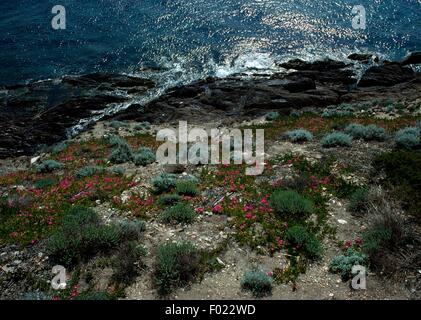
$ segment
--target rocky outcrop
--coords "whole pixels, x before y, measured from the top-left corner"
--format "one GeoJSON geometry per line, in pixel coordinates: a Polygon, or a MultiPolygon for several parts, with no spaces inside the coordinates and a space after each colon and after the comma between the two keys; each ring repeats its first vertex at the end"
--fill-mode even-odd
{"type": "Polygon", "coordinates": [[[369,53],[365,54],[359,53],[353,53],[348,56],[348,59],[365,63],[369,62],[371,59],[375,62],[379,62],[379,58],[375,55],[369,53]]]}
{"type": "Polygon", "coordinates": [[[127,101],[129,92],[143,92],[155,85],[151,80],[122,75],[99,73],[82,76],[66,77],[58,81],[47,81],[32,83],[28,85],[21,85],[5,87],[0,92],[0,158],[30,154],[36,151],[39,146],[53,144],[65,138],[68,129],[78,123],[80,119],[91,117],[93,112],[99,112],[111,104],[127,101]]]}
{"type": "MultiPolygon", "coordinates": [[[[271,111],[287,114],[293,109],[312,108],[322,108],[332,104],[381,98],[389,94],[391,98],[402,94],[420,94],[421,76],[401,63],[388,63],[368,69],[356,87],[357,77],[346,63],[330,60],[307,62],[297,59],[280,65],[290,71],[267,76],[218,78],[209,78],[186,85],[170,89],[161,96],[145,105],[134,103],[125,110],[103,117],[107,119],[147,121],[152,123],[173,122],[184,120],[200,124],[208,121],[221,120],[228,122],[259,116],[271,111]]],[[[0,89],[0,158],[12,156],[33,154],[41,145],[51,145],[65,138],[68,129],[78,123],[80,119],[89,118],[115,104],[127,103],[131,98],[142,95],[155,85],[151,80],[116,74],[98,73],[89,75],[66,77],[58,81],[46,81],[33,83],[26,85],[11,86],[0,89]]]]}
{"type": "Polygon", "coordinates": [[[405,67],[398,63],[388,63],[383,65],[370,67],[365,73],[358,84],[359,87],[387,86],[393,86],[393,85],[409,81],[415,79],[416,74],[411,68],[405,67]]]}
{"type": "Polygon", "coordinates": [[[421,51],[415,51],[417,52],[412,52],[403,60],[402,60],[400,64],[403,66],[411,64],[420,64],[421,62],[421,51]]]}

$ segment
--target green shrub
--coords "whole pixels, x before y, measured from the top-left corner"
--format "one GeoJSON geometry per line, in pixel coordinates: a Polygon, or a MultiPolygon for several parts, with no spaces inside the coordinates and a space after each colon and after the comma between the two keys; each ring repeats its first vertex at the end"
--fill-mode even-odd
{"type": "Polygon", "coordinates": [[[36,166],[36,171],[40,173],[47,173],[55,171],[60,169],[63,168],[63,164],[54,160],[48,160],[44,161],[40,164],[36,166]]]}
{"type": "Polygon", "coordinates": [[[188,180],[181,180],[176,183],[176,192],[181,195],[192,196],[196,196],[198,193],[198,191],[196,183],[192,181],[188,180]]]}
{"type": "Polygon", "coordinates": [[[161,295],[169,294],[173,289],[187,284],[191,281],[194,280],[199,270],[200,264],[200,255],[196,247],[190,243],[186,242],[184,243],[167,243],[162,245],[158,248],[154,276],[154,281],[158,289],[158,293],[161,295]]]}
{"type": "Polygon", "coordinates": [[[144,122],[140,123],[136,125],[135,125],[134,129],[137,130],[150,130],[151,128],[151,124],[148,122],[144,122]]]}
{"type": "Polygon", "coordinates": [[[170,190],[176,186],[176,176],[172,174],[164,173],[163,173],[153,179],[152,182],[154,189],[155,194],[159,194],[170,191],[170,190]]]}
{"type": "Polygon", "coordinates": [[[191,209],[188,205],[181,203],[176,204],[176,205],[165,210],[161,216],[161,219],[165,222],[189,223],[193,222],[196,217],[196,214],[193,209],[191,209]]]}
{"type": "Polygon", "coordinates": [[[129,146],[124,144],[118,146],[114,149],[109,157],[109,161],[115,164],[120,164],[128,162],[132,160],[132,152],[129,146]]]}
{"type": "Polygon", "coordinates": [[[139,270],[141,265],[139,259],[147,253],[144,247],[139,245],[134,241],[130,241],[122,244],[119,249],[117,255],[114,260],[114,269],[113,280],[117,282],[125,285],[129,285],[135,277],[139,274],[139,270]]]}
{"type": "Polygon", "coordinates": [[[384,141],[386,140],[388,136],[386,131],[384,128],[376,126],[377,125],[372,124],[365,127],[365,134],[364,139],[368,141],[384,141]]]}
{"type": "Polygon", "coordinates": [[[133,159],[134,163],[138,166],[146,166],[156,161],[156,157],[153,151],[149,148],[140,148],[140,149],[135,155],[134,153],[133,159]]]}
{"type": "Polygon", "coordinates": [[[119,234],[120,232],[121,237],[127,240],[135,240],[139,239],[143,231],[145,231],[146,227],[146,223],[144,221],[140,220],[124,220],[119,222],[118,226],[120,229],[119,234]]]}
{"type": "Polygon", "coordinates": [[[62,152],[67,149],[68,146],[68,142],[64,141],[65,142],[61,142],[55,145],[52,149],[52,154],[55,155],[56,155],[62,152]]]}
{"type": "Polygon", "coordinates": [[[270,112],[268,113],[267,113],[265,117],[267,121],[273,121],[278,119],[280,115],[279,114],[278,112],[270,112]]]}
{"type": "Polygon", "coordinates": [[[306,130],[302,129],[296,129],[298,130],[294,130],[286,132],[285,135],[291,142],[301,142],[310,141],[314,138],[313,137],[312,133],[306,130]]]}
{"type": "Polygon", "coordinates": [[[356,190],[350,197],[350,201],[348,206],[348,210],[353,213],[357,214],[361,214],[362,213],[366,210],[367,206],[367,202],[369,198],[369,193],[367,189],[363,188],[356,190]]]}
{"type": "Polygon", "coordinates": [[[398,148],[408,149],[412,149],[413,148],[420,144],[420,133],[418,128],[414,127],[408,127],[398,131],[395,135],[395,142],[398,148]]]}
{"type": "Polygon", "coordinates": [[[280,217],[289,216],[296,218],[304,218],[310,216],[314,211],[314,206],[312,202],[298,194],[296,191],[290,190],[276,190],[271,196],[269,200],[270,205],[274,210],[280,217]]]}
{"type": "Polygon", "coordinates": [[[366,127],[360,124],[356,124],[354,123],[347,126],[344,131],[351,136],[356,139],[361,139],[365,138],[366,131],[366,127]]]}
{"type": "Polygon", "coordinates": [[[162,205],[168,206],[169,205],[173,205],[181,201],[183,199],[177,194],[167,194],[169,195],[164,195],[159,199],[159,203],[162,205]]]}
{"type": "Polygon", "coordinates": [[[76,177],[79,178],[91,177],[97,174],[102,174],[105,170],[105,168],[100,166],[87,166],[80,169],[76,172],[76,177]]]}
{"type": "Polygon", "coordinates": [[[385,129],[374,125],[362,126],[364,125],[356,124],[354,123],[349,125],[345,128],[345,132],[351,136],[356,139],[363,139],[367,141],[383,141],[387,139],[387,134],[385,129]]]}
{"type": "Polygon", "coordinates": [[[328,148],[338,146],[344,146],[346,147],[351,146],[352,141],[352,137],[350,135],[338,132],[334,132],[325,136],[321,141],[322,146],[326,148],[328,148]]]}
{"type": "Polygon", "coordinates": [[[52,298],[52,296],[44,292],[33,291],[31,292],[26,292],[23,294],[21,299],[23,300],[30,301],[42,301],[51,300],[52,298]]]}
{"type": "Polygon", "coordinates": [[[375,171],[374,175],[385,177],[381,181],[383,185],[390,189],[396,198],[402,203],[403,209],[414,215],[417,219],[421,218],[420,210],[421,206],[421,193],[418,191],[421,190],[421,152],[417,150],[408,150],[400,149],[384,153],[375,158],[372,165],[375,171]]]}
{"type": "Polygon", "coordinates": [[[241,281],[241,285],[243,289],[251,291],[255,297],[263,297],[270,294],[272,292],[272,288],[273,282],[272,278],[262,271],[257,271],[249,271],[245,273],[241,281]]]}
{"type": "Polygon", "coordinates": [[[124,175],[125,172],[124,168],[120,167],[113,167],[110,169],[108,169],[109,172],[116,175],[120,176],[124,175]]]}
{"type": "Polygon", "coordinates": [[[113,120],[109,123],[109,127],[116,129],[118,129],[122,127],[127,127],[127,123],[126,122],[113,120]]]}
{"type": "Polygon", "coordinates": [[[120,136],[118,135],[113,134],[109,136],[107,140],[108,143],[111,147],[126,146],[128,147],[128,145],[126,141],[120,136]]]}
{"type": "Polygon", "coordinates": [[[101,291],[97,292],[85,292],[80,294],[75,297],[75,300],[90,301],[90,300],[97,301],[107,300],[111,300],[111,299],[110,295],[107,292],[101,291]]]}
{"type": "Polygon", "coordinates": [[[338,106],[328,106],[324,111],[322,114],[322,117],[330,118],[335,117],[343,117],[352,116],[354,111],[355,111],[353,107],[350,105],[346,104],[342,104],[338,106]]]}
{"type": "Polygon", "coordinates": [[[352,271],[352,267],[356,265],[364,265],[366,257],[361,253],[349,248],[345,253],[334,257],[331,262],[329,268],[330,272],[340,274],[342,279],[345,281],[349,280],[353,276],[352,271]]]}
{"type": "Polygon", "coordinates": [[[48,241],[47,246],[47,251],[50,256],[55,261],[66,266],[70,265],[76,262],[80,259],[84,259],[101,251],[104,251],[114,247],[118,244],[120,237],[118,226],[105,226],[100,223],[100,219],[93,210],[83,207],[73,207],[65,213],[61,227],[54,232],[48,241]]]}
{"type": "Polygon", "coordinates": [[[315,260],[321,258],[323,250],[321,245],[316,236],[312,233],[304,226],[297,225],[291,227],[286,230],[285,236],[288,242],[293,245],[298,246],[300,250],[303,250],[305,256],[311,259],[315,260]]]}
{"type": "Polygon", "coordinates": [[[42,189],[47,188],[56,184],[57,183],[57,179],[56,178],[48,177],[47,178],[39,180],[34,183],[34,188],[37,189],[42,189]]]}

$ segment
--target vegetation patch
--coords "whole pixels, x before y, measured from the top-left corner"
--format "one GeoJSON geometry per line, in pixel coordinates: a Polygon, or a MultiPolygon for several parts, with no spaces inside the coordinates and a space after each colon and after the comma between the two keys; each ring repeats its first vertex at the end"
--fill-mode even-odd
{"type": "Polygon", "coordinates": [[[287,229],[285,234],[288,242],[296,247],[296,249],[303,252],[306,257],[312,260],[316,260],[320,258],[322,254],[323,250],[322,246],[316,236],[312,233],[304,226],[297,225],[291,227],[287,229]]]}
{"type": "Polygon", "coordinates": [[[312,202],[298,194],[296,191],[290,190],[276,190],[271,196],[269,200],[271,206],[277,214],[281,217],[286,217],[290,216],[299,219],[306,218],[314,212],[314,206],[312,202]]]}
{"type": "Polygon", "coordinates": [[[295,129],[297,130],[287,131],[285,134],[288,140],[295,143],[300,142],[312,141],[313,137],[312,133],[304,129],[295,129]]]}
{"type": "Polygon", "coordinates": [[[186,285],[195,279],[200,269],[200,255],[198,249],[190,243],[186,242],[182,243],[167,243],[160,246],[157,252],[154,276],[154,281],[160,295],[166,295],[172,292],[176,288],[186,285]]]}
{"type": "Polygon", "coordinates": [[[36,171],[39,173],[47,173],[62,169],[63,168],[63,164],[57,161],[53,160],[48,160],[44,161],[40,164],[36,166],[36,171]]]}
{"type": "Polygon", "coordinates": [[[161,219],[165,222],[170,223],[168,222],[187,223],[192,223],[196,217],[196,214],[193,209],[192,209],[187,205],[183,203],[179,203],[165,210],[161,216],[161,219]]]}
{"type": "Polygon", "coordinates": [[[325,136],[321,141],[321,143],[324,148],[328,148],[340,146],[347,147],[351,146],[352,142],[352,138],[350,135],[339,132],[335,132],[325,136]]]}
{"type": "Polygon", "coordinates": [[[262,271],[258,270],[253,270],[245,273],[241,281],[241,285],[243,289],[250,291],[254,296],[258,298],[266,296],[271,294],[272,290],[273,283],[273,279],[266,273],[262,271]]]}

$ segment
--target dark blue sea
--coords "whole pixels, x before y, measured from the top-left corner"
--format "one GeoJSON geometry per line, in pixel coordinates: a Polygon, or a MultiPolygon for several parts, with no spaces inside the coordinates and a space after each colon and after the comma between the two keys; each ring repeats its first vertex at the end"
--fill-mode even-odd
{"type": "Polygon", "coordinates": [[[223,77],[236,72],[266,72],[276,68],[276,62],[294,58],[303,58],[309,60],[328,57],[343,60],[352,52],[373,52],[386,59],[401,59],[411,50],[421,50],[421,0],[201,0],[0,0],[0,85],[20,83],[36,80],[56,78],[66,74],[78,74],[102,71],[120,72],[133,74],[156,73],[165,86],[188,82],[211,75],[223,77]],[[54,30],[51,25],[52,7],[59,4],[66,8],[66,30],[54,30]],[[353,13],[352,8],[356,5],[363,5],[366,10],[366,30],[352,28],[353,13]]]}

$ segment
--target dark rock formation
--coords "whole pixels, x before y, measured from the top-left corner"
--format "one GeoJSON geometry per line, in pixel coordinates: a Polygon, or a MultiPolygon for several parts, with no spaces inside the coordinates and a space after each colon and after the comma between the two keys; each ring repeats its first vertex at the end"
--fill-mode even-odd
{"type": "Polygon", "coordinates": [[[60,81],[46,81],[33,83],[26,85],[9,86],[0,91],[0,158],[12,156],[31,154],[41,145],[51,145],[65,138],[67,130],[78,123],[80,119],[91,117],[93,112],[102,110],[112,103],[121,103],[127,100],[127,97],[121,95],[121,91],[131,91],[142,92],[154,86],[151,80],[121,75],[98,73],[83,76],[65,77],[60,81]]]}
{"type": "Polygon", "coordinates": [[[376,56],[372,54],[364,54],[354,53],[350,55],[349,54],[348,59],[356,61],[364,62],[364,63],[369,61],[372,59],[374,60],[372,61],[378,62],[379,60],[380,59],[376,56]]]}
{"type": "MultiPolygon", "coordinates": [[[[228,123],[262,115],[274,110],[287,115],[292,109],[311,108],[320,108],[344,102],[361,101],[388,96],[395,97],[403,94],[420,96],[421,75],[398,63],[386,63],[381,66],[369,68],[357,87],[354,73],[345,63],[329,60],[310,62],[299,60],[293,60],[281,65],[294,71],[287,73],[280,73],[270,76],[257,76],[253,78],[236,76],[224,79],[208,78],[191,84],[170,89],[165,94],[145,105],[133,104],[127,109],[105,117],[104,119],[148,121],[152,123],[175,122],[182,119],[197,124],[216,120],[228,123]]],[[[0,90],[0,158],[12,156],[33,154],[42,145],[51,145],[65,138],[68,129],[77,124],[79,120],[92,117],[93,113],[103,112],[111,104],[126,102],[133,96],[141,95],[154,86],[153,82],[147,79],[115,74],[98,73],[89,75],[66,77],[58,81],[47,81],[7,87],[0,90]]]]}
{"type": "Polygon", "coordinates": [[[403,66],[411,64],[420,64],[421,62],[421,51],[417,51],[415,52],[411,52],[402,62],[401,60],[401,65],[403,66]]]}
{"type": "Polygon", "coordinates": [[[416,77],[415,72],[411,69],[406,67],[402,67],[399,63],[390,63],[380,66],[376,66],[369,68],[363,76],[358,84],[359,87],[385,86],[391,86],[400,83],[412,80],[416,77]]]}

